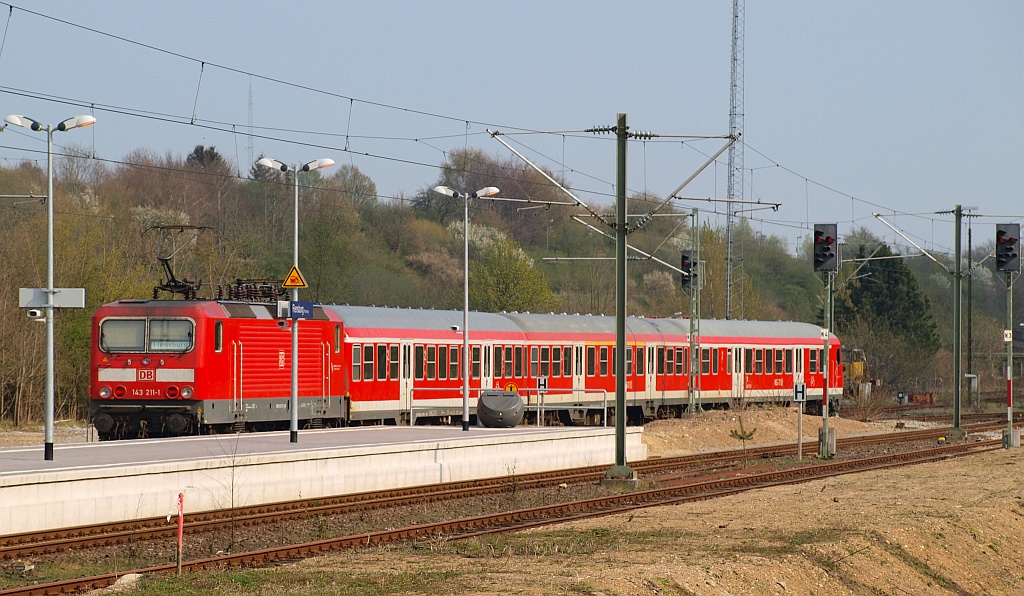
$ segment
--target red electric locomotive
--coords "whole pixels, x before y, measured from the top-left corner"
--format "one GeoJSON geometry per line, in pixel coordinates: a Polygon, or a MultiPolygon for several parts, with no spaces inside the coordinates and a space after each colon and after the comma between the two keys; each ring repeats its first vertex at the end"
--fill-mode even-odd
{"type": "MultiPolygon", "coordinates": [[[[250,430],[288,429],[290,419],[291,373],[291,321],[278,319],[276,304],[220,300],[124,300],[102,306],[94,317],[90,379],[91,417],[101,439],[171,436],[250,430]]],[[[462,414],[462,311],[327,305],[315,305],[313,319],[298,322],[298,419],[305,428],[370,423],[414,424],[448,422],[462,414]]],[[[691,403],[707,407],[728,407],[751,403],[790,401],[795,383],[806,383],[808,401],[821,403],[823,392],[822,363],[829,363],[829,398],[840,397],[843,385],[839,339],[831,336],[826,360],[818,326],[789,322],[701,320],[696,369],[691,371],[688,319],[629,317],[627,324],[627,413],[632,421],[680,415],[691,403]]],[[[613,317],[518,313],[470,313],[469,330],[470,407],[473,412],[481,390],[493,389],[520,391],[527,403],[527,422],[543,418],[564,423],[600,423],[609,419],[614,409],[615,330],[613,317]]]]}

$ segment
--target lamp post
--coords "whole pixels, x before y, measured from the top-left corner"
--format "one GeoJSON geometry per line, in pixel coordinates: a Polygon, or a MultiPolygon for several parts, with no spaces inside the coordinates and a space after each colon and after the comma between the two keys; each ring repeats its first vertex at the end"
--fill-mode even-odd
{"type": "MultiPolygon", "coordinates": [[[[332,159],[324,158],[311,161],[302,165],[297,165],[290,167],[279,161],[264,157],[257,161],[258,165],[273,169],[278,169],[283,172],[291,172],[294,180],[294,219],[293,242],[293,267],[298,270],[299,222],[298,208],[299,200],[299,190],[298,173],[330,167],[335,163],[332,159]]],[[[291,385],[290,408],[290,443],[298,443],[298,319],[292,316],[291,329],[291,385]]],[[[298,302],[298,288],[293,288],[291,294],[291,302],[298,302]]]]}
{"type": "Polygon", "coordinates": [[[55,126],[44,125],[33,119],[19,115],[8,115],[4,122],[36,131],[45,130],[47,135],[47,263],[46,314],[45,318],[46,330],[46,370],[44,415],[45,419],[44,459],[53,461],[54,429],[54,318],[54,240],[53,236],[54,220],[53,176],[52,159],[53,131],[63,131],[90,126],[96,122],[95,117],[88,115],[82,115],[66,119],[55,126]]]}
{"type": "Polygon", "coordinates": [[[469,329],[468,317],[469,309],[469,251],[468,228],[468,202],[470,198],[491,197],[497,195],[500,191],[495,187],[486,187],[471,194],[461,193],[446,186],[438,186],[433,189],[437,193],[458,199],[462,198],[464,202],[464,259],[463,326],[462,374],[463,386],[463,405],[462,426],[464,431],[469,431],[469,378],[470,374],[469,329]]]}

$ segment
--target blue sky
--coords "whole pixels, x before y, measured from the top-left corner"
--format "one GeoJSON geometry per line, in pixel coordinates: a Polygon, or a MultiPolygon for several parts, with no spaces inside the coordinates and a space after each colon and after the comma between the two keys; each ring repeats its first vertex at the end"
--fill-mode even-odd
{"type": "MultiPolygon", "coordinates": [[[[0,111],[52,123],[83,112],[96,115],[97,126],[56,136],[56,144],[84,146],[100,158],[117,161],[135,149],[185,156],[196,144],[213,145],[244,172],[260,153],[290,163],[325,157],[356,165],[374,180],[382,196],[410,196],[435,182],[445,151],[470,146],[504,158],[511,154],[485,130],[573,131],[614,124],[617,112],[628,113],[630,128],[668,135],[720,135],[729,132],[731,2],[702,0],[619,3],[595,1],[315,2],[17,0],[0,6],[0,111]]],[[[797,242],[815,222],[838,222],[841,236],[862,225],[898,246],[907,244],[870,214],[879,212],[925,247],[950,252],[953,242],[952,215],[934,215],[959,203],[991,216],[974,219],[975,243],[993,238],[995,222],[1024,220],[1024,35],[1024,2],[746,1],[744,59],[744,199],[783,203],[779,211],[752,211],[754,229],[797,242]]],[[[609,204],[616,175],[613,138],[567,133],[510,137],[532,161],[565,174],[584,202],[609,204]]],[[[668,139],[630,144],[628,184],[632,192],[643,190],[664,198],[720,146],[721,140],[689,142],[668,139]]],[[[10,126],[0,137],[0,161],[45,160],[45,136],[10,126]]],[[[680,193],[703,197],[726,197],[726,156],[680,193]]],[[[700,208],[714,224],[725,225],[710,203],[679,203],[700,208]]]]}

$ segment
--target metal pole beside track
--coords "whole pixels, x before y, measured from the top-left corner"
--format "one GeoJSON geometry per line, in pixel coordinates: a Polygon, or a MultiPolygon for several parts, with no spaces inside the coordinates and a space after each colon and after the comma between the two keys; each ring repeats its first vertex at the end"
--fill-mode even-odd
{"type": "Polygon", "coordinates": [[[288,279],[285,287],[291,287],[291,304],[289,310],[291,325],[291,393],[289,402],[290,416],[290,443],[298,443],[298,411],[299,407],[298,392],[298,328],[299,320],[294,311],[295,304],[298,300],[298,287],[307,287],[298,272],[299,240],[299,173],[334,166],[333,159],[323,158],[290,167],[279,161],[264,157],[257,161],[257,165],[292,173],[293,177],[294,199],[293,256],[293,266],[292,271],[299,275],[301,284],[293,285],[288,279]]]}
{"type": "Polygon", "coordinates": [[[617,117],[616,133],[617,141],[617,163],[615,243],[616,281],[616,343],[614,368],[616,393],[615,406],[615,465],[606,472],[604,479],[611,481],[636,481],[636,472],[626,464],[625,432],[626,420],[626,390],[625,367],[626,332],[626,256],[628,225],[627,227],[626,188],[626,160],[628,129],[626,113],[620,113],[617,117]]]}
{"type": "MultiPolygon", "coordinates": [[[[298,318],[292,316],[291,321],[291,385],[290,408],[290,443],[298,443],[298,318]]],[[[294,180],[294,220],[293,243],[293,265],[298,270],[299,240],[299,188],[298,175],[301,167],[296,165],[292,171],[294,180]]],[[[298,301],[298,288],[293,288],[291,292],[291,299],[293,303],[298,301]]]]}
{"type": "Polygon", "coordinates": [[[469,249],[468,226],[468,202],[471,195],[461,192],[464,200],[464,220],[463,224],[464,242],[464,252],[463,257],[464,273],[463,296],[463,312],[462,383],[463,402],[462,421],[462,431],[469,431],[470,414],[469,409],[469,398],[470,392],[469,388],[470,368],[471,361],[469,349],[469,249]]]}
{"type": "Polygon", "coordinates": [[[1007,291],[1007,328],[1009,335],[1006,342],[1007,346],[1006,374],[1007,408],[1007,418],[1008,422],[1007,435],[1004,444],[1005,448],[1015,447],[1014,442],[1012,384],[1013,340],[1012,342],[1013,330],[1013,302],[1012,287],[1013,283],[1011,271],[1006,271],[1005,276],[1007,291]]]}
{"type": "Polygon", "coordinates": [[[51,462],[54,458],[54,384],[55,369],[54,294],[54,206],[52,157],[53,149],[53,125],[47,125],[45,129],[47,137],[47,278],[45,323],[46,327],[46,370],[44,408],[44,460],[51,462]]]}

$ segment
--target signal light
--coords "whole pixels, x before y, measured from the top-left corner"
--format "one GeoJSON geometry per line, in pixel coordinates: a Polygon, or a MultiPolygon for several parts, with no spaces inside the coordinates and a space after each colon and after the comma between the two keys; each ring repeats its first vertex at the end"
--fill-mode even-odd
{"type": "Polygon", "coordinates": [[[1020,272],[1020,267],[1019,243],[1020,233],[1020,224],[996,224],[996,246],[995,250],[996,260],[996,270],[1007,272],[1020,272]]]}
{"type": "Polygon", "coordinates": [[[680,268],[682,272],[681,277],[681,288],[690,288],[693,283],[694,279],[691,257],[689,251],[683,251],[681,254],[681,264],[680,268]]]}
{"type": "Polygon", "coordinates": [[[814,271],[838,271],[838,260],[835,247],[837,234],[837,224],[814,224],[814,242],[813,253],[814,271]]]}

